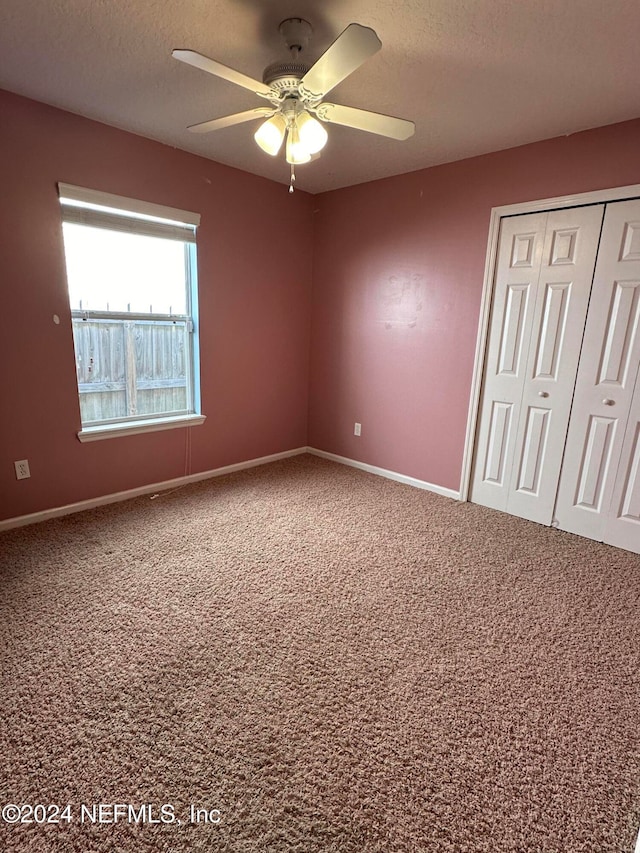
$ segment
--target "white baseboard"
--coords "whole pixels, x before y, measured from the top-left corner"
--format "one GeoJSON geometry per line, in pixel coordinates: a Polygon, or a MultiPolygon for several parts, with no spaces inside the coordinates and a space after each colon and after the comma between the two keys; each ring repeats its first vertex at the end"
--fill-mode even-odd
{"type": "Polygon", "coordinates": [[[310,452],[306,446],[295,449],[258,458],[190,475],[151,484],[99,497],[0,521],[0,531],[23,526],[117,502],[127,500],[141,495],[159,492],[180,487],[192,483],[259,466],[282,459],[310,452]]]}
{"type": "Polygon", "coordinates": [[[459,492],[378,467],[310,447],[300,447],[294,449],[210,470],[151,484],[74,503],[0,521],[0,531],[28,525],[54,518],[145,495],[177,488],[192,483],[267,464],[279,460],[307,453],[422,489],[426,490],[457,500],[460,496],[459,492]]]}
{"type": "Polygon", "coordinates": [[[414,487],[430,491],[443,496],[458,500],[460,499],[460,492],[455,490],[440,486],[405,475],[355,460],[310,447],[306,448],[308,453],[342,464],[357,468],[361,470],[403,483],[414,487]]]}

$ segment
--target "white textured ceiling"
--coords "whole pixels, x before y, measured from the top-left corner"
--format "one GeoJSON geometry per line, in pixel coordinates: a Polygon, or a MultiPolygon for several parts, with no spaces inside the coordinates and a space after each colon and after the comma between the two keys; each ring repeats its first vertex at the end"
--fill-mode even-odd
{"type": "Polygon", "coordinates": [[[299,188],[315,193],[640,116],[640,2],[634,0],[381,0],[79,0],[2,0],[0,7],[0,87],[286,184],[289,176],[283,154],[275,160],[258,149],[251,135],[257,125],[243,124],[201,136],[187,132],[188,125],[265,104],[243,89],[172,59],[172,48],[191,48],[260,80],[264,66],[287,55],[277,28],[286,17],[304,17],[312,23],[315,33],[305,58],[312,62],[351,21],[375,28],[384,47],[331,93],[331,101],[415,120],[416,136],[403,143],[331,125],[329,142],[318,161],[297,168],[299,188]]]}

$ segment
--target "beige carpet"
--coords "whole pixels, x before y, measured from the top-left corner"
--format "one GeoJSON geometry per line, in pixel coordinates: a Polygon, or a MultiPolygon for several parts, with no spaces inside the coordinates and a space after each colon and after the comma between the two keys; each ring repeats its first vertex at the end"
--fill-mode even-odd
{"type": "Polygon", "coordinates": [[[190,851],[385,853],[408,850],[429,853],[631,853],[640,822],[640,561],[637,556],[469,504],[455,502],[307,455],[174,491],[152,501],[147,497],[0,535],[2,673],[0,798],[3,804],[71,804],[61,823],[0,824],[1,851],[133,853],[190,851]],[[190,823],[189,805],[219,811],[220,823],[190,823]],[[115,803],[134,806],[123,814],[113,823],[115,803]]]}

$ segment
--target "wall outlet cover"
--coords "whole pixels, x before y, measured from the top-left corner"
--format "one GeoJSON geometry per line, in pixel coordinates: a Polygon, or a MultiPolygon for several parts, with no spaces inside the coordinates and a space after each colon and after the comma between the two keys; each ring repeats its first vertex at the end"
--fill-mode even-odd
{"type": "Polygon", "coordinates": [[[14,463],[16,475],[16,479],[19,480],[23,479],[30,478],[29,462],[25,459],[26,460],[15,461],[14,463]]]}

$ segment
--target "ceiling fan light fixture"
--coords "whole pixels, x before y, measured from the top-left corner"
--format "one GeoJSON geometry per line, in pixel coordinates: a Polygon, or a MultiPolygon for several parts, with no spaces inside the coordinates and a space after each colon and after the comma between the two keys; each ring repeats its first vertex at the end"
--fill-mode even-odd
{"type": "Polygon", "coordinates": [[[319,121],[312,116],[306,111],[302,111],[297,118],[296,122],[301,143],[310,155],[320,152],[326,144],[328,137],[327,131],[319,121]]]}
{"type": "Polygon", "coordinates": [[[328,134],[323,122],[340,125],[397,140],[405,140],[414,134],[415,126],[411,121],[325,101],[327,94],[378,51],[383,45],[373,29],[356,23],[350,23],[312,65],[300,61],[299,53],[305,50],[312,28],[305,19],[291,18],[281,22],[280,29],[291,55],[290,61],[272,63],[264,70],[262,82],[195,51],[187,49],[174,49],[171,54],[178,60],[243,88],[268,101],[270,106],[258,107],[189,126],[191,132],[202,133],[252,121],[261,116],[265,119],[254,135],[257,145],[273,158],[279,153],[286,137],[285,157],[291,167],[290,192],[293,188],[295,166],[315,160],[328,141],[328,134]]]}
{"type": "Polygon", "coordinates": [[[276,156],[280,150],[285,134],[287,125],[285,118],[279,113],[262,123],[254,135],[254,139],[261,149],[271,156],[276,156]]]}
{"type": "Polygon", "coordinates": [[[292,165],[299,165],[307,163],[311,160],[311,154],[301,141],[295,121],[290,128],[287,135],[286,150],[286,162],[292,165]]]}

